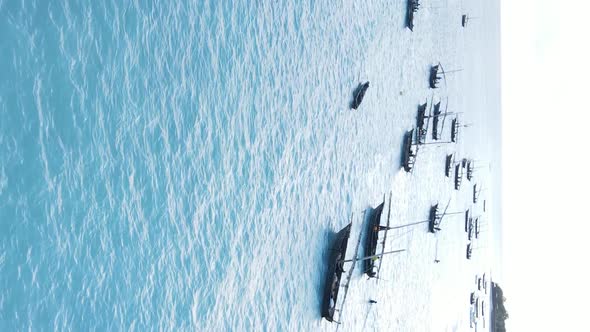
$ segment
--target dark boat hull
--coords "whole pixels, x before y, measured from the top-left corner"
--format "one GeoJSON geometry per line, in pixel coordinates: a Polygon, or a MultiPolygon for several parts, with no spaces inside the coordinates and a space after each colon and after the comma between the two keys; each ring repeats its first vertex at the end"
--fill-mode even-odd
{"type": "MultiPolygon", "coordinates": [[[[376,251],[378,243],[379,233],[381,229],[380,223],[383,210],[384,206],[384,202],[374,209],[374,210],[369,223],[369,228],[367,232],[367,236],[365,244],[365,250],[366,248],[365,256],[371,256],[376,255],[376,251]]],[[[368,259],[364,261],[364,272],[371,278],[376,277],[376,272],[374,271],[375,263],[374,259],[368,259]]]]}
{"type": "Polygon", "coordinates": [[[402,163],[403,167],[406,172],[411,172],[414,165],[417,152],[418,151],[414,152],[412,147],[413,143],[413,137],[414,129],[406,132],[404,139],[404,145],[402,157],[402,163]]]}
{"type": "Polygon", "coordinates": [[[438,205],[437,203],[436,205],[432,206],[430,210],[429,219],[429,232],[434,233],[435,233],[439,230],[438,227],[439,226],[437,221],[438,205]]]}
{"type": "Polygon", "coordinates": [[[455,167],[455,190],[459,190],[461,184],[462,178],[462,169],[460,164],[457,164],[455,167]]]}
{"type": "Polygon", "coordinates": [[[369,87],[369,82],[364,82],[366,83],[359,84],[354,94],[354,96],[353,100],[351,104],[351,108],[356,110],[359,107],[363,100],[366,92],[369,87]]]}
{"type": "Polygon", "coordinates": [[[451,154],[446,156],[445,167],[445,175],[446,177],[450,177],[450,175],[452,167],[453,154],[451,154]]]}
{"type": "Polygon", "coordinates": [[[427,107],[427,103],[425,103],[418,106],[417,121],[417,127],[423,129],[425,126],[425,119],[426,115],[425,112],[427,107]]]}
{"type": "Polygon", "coordinates": [[[432,137],[434,140],[438,140],[440,138],[438,129],[439,117],[441,115],[440,106],[440,102],[436,104],[435,104],[433,108],[434,108],[433,113],[433,122],[432,133],[432,137]]]}
{"type": "Polygon", "coordinates": [[[326,282],[323,297],[322,310],[321,315],[329,321],[333,322],[340,285],[341,278],[344,271],[340,262],[345,259],[346,251],[350,234],[352,222],[337,233],[335,241],[329,251],[329,265],[328,265],[326,282]]]}
{"type": "Polygon", "coordinates": [[[416,0],[409,0],[407,1],[406,20],[405,18],[406,27],[411,31],[413,31],[414,25],[413,21],[414,19],[414,1],[416,0]]]}
{"type": "Polygon", "coordinates": [[[434,89],[437,88],[437,84],[438,84],[437,80],[438,76],[438,72],[439,66],[437,65],[433,66],[432,66],[430,70],[429,83],[430,88],[434,89]]]}

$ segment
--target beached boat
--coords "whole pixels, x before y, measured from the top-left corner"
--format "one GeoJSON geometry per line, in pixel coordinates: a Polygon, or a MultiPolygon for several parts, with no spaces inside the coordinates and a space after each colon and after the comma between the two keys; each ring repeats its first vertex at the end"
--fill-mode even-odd
{"type": "Polygon", "coordinates": [[[414,13],[418,11],[420,4],[419,5],[419,0],[408,0],[407,2],[406,15],[406,26],[409,30],[413,31],[414,25],[414,13]]]}
{"type": "Polygon", "coordinates": [[[454,184],[455,190],[459,190],[462,182],[463,172],[463,168],[459,166],[461,166],[461,164],[457,164],[455,167],[455,179],[454,184]]]}
{"type": "Polygon", "coordinates": [[[417,144],[424,144],[426,141],[430,116],[427,116],[425,112],[426,112],[427,102],[418,106],[417,117],[417,124],[416,128],[417,144]]]}
{"type": "Polygon", "coordinates": [[[481,193],[481,189],[478,190],[477,188],[477,184],[474,184],[473,189],[473,203],[477,203],[480,193],[481,193]]]}
{"type": "Polygon", "coordinates": [[[442,67],[439,62],[439,64],[430,67],[429,84],[430,88],[434,89],[437,88],[440,81],[443,77],[441,73],[442,71],[442,67]]]}
{"type": "Polygon", "coordinates": [[[472,160],[468,160],[467,163],[467,169],[466,176],[469,181],[471,181],[473,176],[474,170],[474,161],[472,160]]]}
{"type": "Polygon", "coordinates": [[[402,163],[403,167],[406,172],[412,172],[416,159],[418,151],[418,146],[414,140],[414,129],[411,130],[406,132],[404,139],[404,147],[402,153],[402,163]]]}
{"type": "Polygon", "coordinates": [[[429,217],[429,232],[434,233],[441,230],[440,227],[440,219],[438,213],[438,203],[432,206],[431,207],[429,217]]]}
{"type": "MultiPolygon", "coordinates": [[[[371,256],[376,254],[379,237],[380,232],[388,228],[381,226],[381,218],[383,211],[385,201],[379,205],[375,208],[371,217],[369,221],[369,226],[365,243],[365,256],[371,256]]],[[[375,260],[364,260],[364,271],[370,278],[377,277],[377,271],[375,271],[375,260]]]]}
{"type": "Polygon", "coordinates": [[[441,115],[441,109],[440,111],[441,102],[437,102],[433,107],[433,112],[432,119],[433,117],[432,134],[432,139],[436,140],[440,139],[439,124],[439,118],[441,115]]]}
{"type": "Polygon", "coordinates": [[[363,100],[366,92],[369,87],[369,81],[368,81],[364,83],[359,83],[359,84],[355,90],[354,95],[353,101],[351,103],[350,107],[355,110],[359,107],[363,100]]]}
{"type": "Polygon", "coordinates": [[[458,137],[459,131],[459,123],[457,118],[455,118],[452,120],[451,127],[451,140],[452,142],[456,142],[458,137]]]}
{"type": "Polygon", "coordinates": [[[451,170],[454,163],[454,154],[449,154],[446,156],[445,165],[445,175],[446,177],[450,177],[451,170]]]}

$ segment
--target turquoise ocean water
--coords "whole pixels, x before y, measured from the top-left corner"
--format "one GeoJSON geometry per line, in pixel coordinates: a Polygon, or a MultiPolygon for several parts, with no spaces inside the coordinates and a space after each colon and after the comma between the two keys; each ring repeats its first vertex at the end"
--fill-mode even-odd
{"type": "MultiPolygon", "coordinates": [[[[329,239],[353,214],[355,239],[360,230],[363,210],[380,203],[384,194],[393,191],[392,224],[423,220],[431,203],[451,199],[454,209],[469,207],[470,186],[456,192],[443,174],[445,154],[452,151],[481,160],[488,167],[478,172],[479,180],[487,190],[488,204],[498,205],[495,175],[499,112],[498,8],[496,3],[463,4],[458,1],[441,1],[423,6],[413,33],[404,28],[405,1],[192,1],[0,1],[0,331],[231,330],[334,330],[336,326],[320,319],[319,311],[329,239]],[[427,147],[410,176],[401,170],[399,162],[403,133],[414,125],[417,104],[432,99],[445,101],[476,125],[457,146],[427,147]],[[439,91],[427,89],[428,66],[439,61],[464,70],[439,91]],[[371,86],[358,112],[347,109],[354,89],[360,80],[370,80],[371,86]],[[460,14],[467,9],[484,17],[467,30],[460,27],[460,14]]],[[[421,227],[392,232],[388,248],[407,248],[406,254],[385,258],[380,284],[354,273],[342,330],[451,331],[469,329],[468,297],[474,273],[493,270],[494,240],[484,241],[475,261],[464,260],[465,239],[458,221],[456,229],[435,238],[421,227]],[[368,298],[378,299],[379,307],[368,307],[368,298]],[[431,264],[436,251],[443,263],[431,264]]],[[[493,239],[494,213],[490,213],[486,235],[493,239]]]]}

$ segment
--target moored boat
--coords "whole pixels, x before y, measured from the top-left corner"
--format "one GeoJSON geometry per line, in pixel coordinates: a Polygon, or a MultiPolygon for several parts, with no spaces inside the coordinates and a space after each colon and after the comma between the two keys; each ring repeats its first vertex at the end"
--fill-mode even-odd
{"type": "Polygon", "coordinates": [[[451,170],[454,163],[454,154],[449,154],[446,156],[445,165],[445,175],[446,177],[450,177],[451,170]]]}
{"type": "Polygon", "coordinates": [[[406,15],[406,28],[407,26],[410,31],[413,31],[414,25],[414,13],[418,11],[420,4],[419,5],[419,0],[408,0],[407,2],[406,15]]]}
{"type": "Polygon", "coordinates": [[[329,252],[329,262],[326,281],[323,298],[322,311],[322,317],[326,318],[329,322],[334,322],[334,314],[336,310],[336,306],[343,272],[345,272],[344,265],[345,257],[352,224],[352,222],[337,233],[336,238],[329,252]]]}
{"type": "Polygon", "coordinates": [[[440,225],[438,213],[438,203],[431,207],[429,217],[429,232],[434,233],[441,230],[440,225]]]}
{"type": "Polygon", "coordinates": [[[418,151],[418,147],[414,140],[414,129],[410,129],[412,130],[407,131],[404,137],[404,145],[402,153],[402,163],[403,167],[406,172],[412,172],[416,159],[418,151]]]}
{"type": "MultiPolygon", "coordinates": [[[[367,235],[365,246],[366,249],[365,256],[371,256],[376,255],[376,253],[380,231],[385,229],[380,225],[385,201],[375,208],[371,216],[369,223],[369,227],[367,235]]],[[[368,259],[364,261],[364,272],[371,278],[376,277],[377,273],[375,270],[375,260],[368,259]]]]}

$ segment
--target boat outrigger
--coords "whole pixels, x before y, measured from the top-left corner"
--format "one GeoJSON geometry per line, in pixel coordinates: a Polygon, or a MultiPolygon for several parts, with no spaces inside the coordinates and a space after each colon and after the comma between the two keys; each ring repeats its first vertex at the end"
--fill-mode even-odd
{"type": "Polygon", "coordinates": [[[354,95],[353,101],[352,101],[350,106],[351,108],[356,110],[360,105],[363,100],[364,97],[366,92],[369,87],[369,81],[368,81],[364,83],[359,83],[359,84],[355,90],[354,95]]]}
{"type": "Polygon", "coordinates": [[[479,17],[471,17],[466,14],[463,14],[462,17],[462,22],[461,20],[462,27],[465,27],[470,20],[478,18],[479,17]]]}
{"type": "Polygon", "coordinates": [[[413,19],[414,21],[414,13],[418,11],[420,4],[419,5],[419,0],[408,0],[407,2],[406,17],[406,27],[408,27],[410,31],[413,31],[414,24],[413,19]]]}

